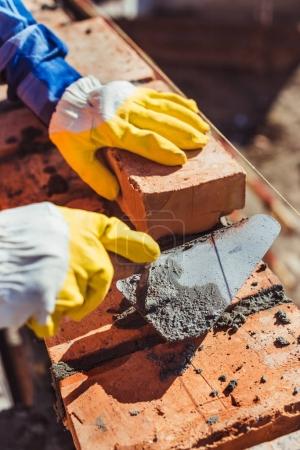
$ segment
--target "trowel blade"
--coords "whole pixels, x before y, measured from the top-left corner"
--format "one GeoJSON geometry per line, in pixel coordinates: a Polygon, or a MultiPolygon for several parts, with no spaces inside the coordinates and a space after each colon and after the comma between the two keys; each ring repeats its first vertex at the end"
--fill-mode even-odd
{"type": "Polygon", "coordinates": [[[272,244],[279,233],[280,229],[279,223],[269,216],[263,215],[257,215],[230,227],[223,228],[183,245],[162,253],[159,259],[148,267],[140,274],[136,274],[128,278],[117,282],[118,289],[148,322],[152,324],[158,333],[168,341],[176,341],[191,337],[197,337],[211,328],[221,315],[272,244]]]}

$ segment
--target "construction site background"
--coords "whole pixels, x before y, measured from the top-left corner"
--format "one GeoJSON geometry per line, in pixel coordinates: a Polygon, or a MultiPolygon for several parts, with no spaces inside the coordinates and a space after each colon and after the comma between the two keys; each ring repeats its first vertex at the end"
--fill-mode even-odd
{"type": "MultiPolygon", "coordinates": [[[[203,111],[229,139],[233,141],[262,173],[296,208],[300,209],[300,154],[299,150],[300,132],[300,69],[298,65],[300,60],[300,3],[296,0],[243,0],[232,2],[228,0],[173,0],[115,1],[96,1],[106,13],[111,14],[121,26],[188,96],[195,98],[203,111]]],[[[19,407],[0,413],[0,436],[1,448],[16,450],[22,449],[39,450],[65,450],[74,448],[70,436],[57,421],[52,406],[53,400],[49,375],[49,362],[42,344],[24,330],[28,353],[35,375],[35,405],[30,409],[19,407]]],[[[287,271],[293,274],[290,290],[299,296],[300,256],[297,252],[298,237],[292,234],[279,243],[280,260],[286,265],[287,271]]],[[[46,6],[60,7],[58,3],[46,2],[46,6]]],[[[255,206],[261,207],[257,198],[255,206]]]]}

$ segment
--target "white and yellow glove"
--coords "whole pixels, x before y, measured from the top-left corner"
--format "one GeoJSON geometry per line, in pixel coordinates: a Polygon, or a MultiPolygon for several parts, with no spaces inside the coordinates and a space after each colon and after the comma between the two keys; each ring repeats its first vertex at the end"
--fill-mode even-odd
{"type": "Polygon", "coordinates": [[[117,218],[109,218],[101,214],[59,207],[47,202],[7,210],[0,213],[0,328],[17,327],[27,323],[40,338],[53,335],[57,330],[60,320],[64,316],[68,316],[75,320],[80,320],[96,308],[104,299],[110,287],[113,275],[113,268],[107,251],[111,251],[138,263],[153,262],[159,255],[160,251],[158,246],[152,238],[144,233],[133,231],[117,218]]]}
{"type": "Polygon", "coordinates": [[[135,86],[131,83],[126,81],[116,81],[103,85],[93,76],[89,76],[80,79],[69,86],[58,103],[56,110],[51,119],[49,129],[50,138],[60,151],[66,160],[85,182],[91,186],[98,194],[110,200],[114,200],[118,196],[119,186],[116,178],[103,163],[96,158],[96,152],[99,148],[108,147],[114,147],[124,149],[161,164],[173,166],[184,164],[187,159],[183,150],[193,150],[201,148],[207,143],[209,126],[200,116],[196,103],[173,93],[161,93],[151,89],[135,86]]]}

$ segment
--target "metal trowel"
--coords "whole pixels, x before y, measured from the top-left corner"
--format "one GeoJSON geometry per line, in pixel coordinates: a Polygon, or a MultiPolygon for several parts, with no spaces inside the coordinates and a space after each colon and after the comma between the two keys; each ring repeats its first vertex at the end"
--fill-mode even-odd
{"type": "Polygon", "coordinates": [[[176,341],[199,336],[212,327],[224,311],[270,247],[280,232],[280,224],[271,217],[266,215],[256,215],[248,219],[228,227],[223,228],[162,253],[158,260],[145,268],[142,272],[117,282],[117,288],[146,320],[150,323],[161,336],[168,341],[176,341]]]}

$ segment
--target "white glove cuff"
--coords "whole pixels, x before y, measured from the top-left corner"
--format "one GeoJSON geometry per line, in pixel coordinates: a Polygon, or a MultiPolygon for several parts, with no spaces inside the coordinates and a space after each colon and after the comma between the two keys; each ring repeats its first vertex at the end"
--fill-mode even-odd
{"type": "Polygon", "coordinates": [[[128,97],[132,95],[135,88],[133,84],[127,81],[114,81],[104,85],[95,77],[90,75],[76,81],[67,88],[57,105],[56,110],[51,119],[49,127],[49,134],[66,131],[77,132],[87,131],[98,126],[105,121],[109,120],[113,117],[120,106],[128,97]]]}
{"type": "Polygon", "coordinates": [[[17,327],[25,323],[29,318],[34,317],[41,324],[45,323],[49,314],[55,310],[56,296],[61,288],[66,275],[69,263],[69,233],[67,224],[57,208],[51,204],[46,202],[7,210],[0,213],[0,328],[12,326],[17,327]]]}

